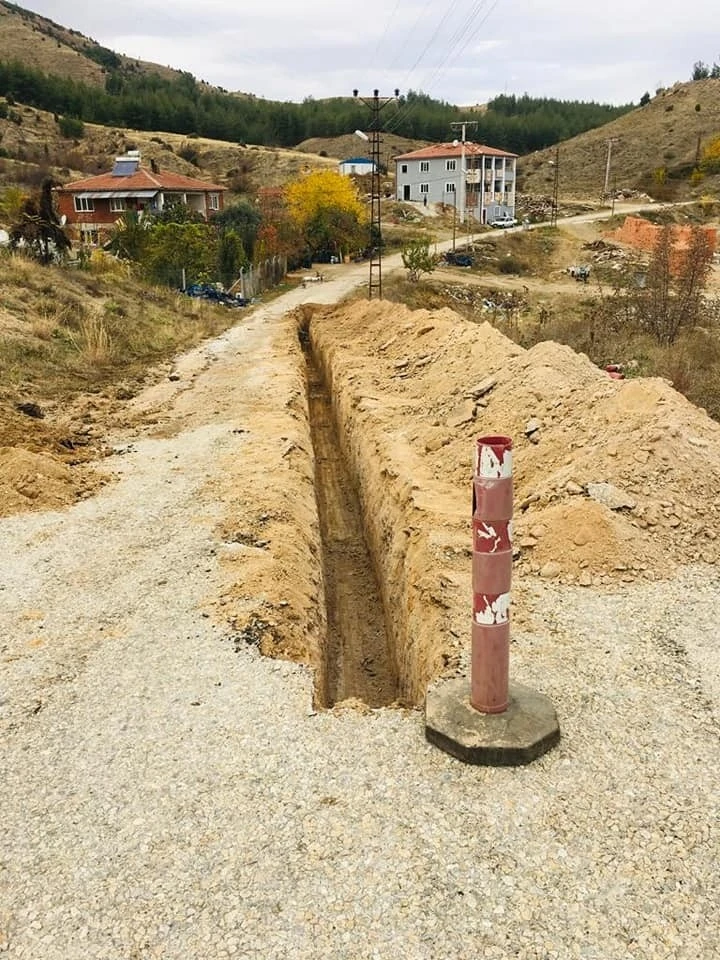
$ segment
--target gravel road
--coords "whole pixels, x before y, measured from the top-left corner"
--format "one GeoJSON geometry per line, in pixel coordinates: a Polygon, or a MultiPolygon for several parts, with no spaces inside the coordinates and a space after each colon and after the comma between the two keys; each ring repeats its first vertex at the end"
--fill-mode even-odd
{"type": "Polygon", "coordinates": [[[241,489],[244,435],[236,429],[268,372],[262,364],[283,310],[305,299],[330,301],[365,276],[365,268],[268,306],[183,362],[193,374],[145,398],[149,406],[161,400],[174,427],[163,436],[120,436],[109,467],[119,480],[70,510],[0,519],[3,558],[0,574],[0,783],[0,950],[15,960],[209,960],[231,956],[261,960],[438,960],[511,957],[541,960],[702,960],[719,957],[720,677],[720,581],[715,568],[687,568],[673,581],[598,591],[534,584],[536,627],[513,635],[513,677],[547,693],[557,706],[563,738],[559,747],[527,768],[491,769],[466,767],[424,742],[421,711],[314,711],[311,675],[298,665],[262,658],[251,645],[238,650],[206,608],[225,577],[216,530],[220,507],[208,493],[219,464],[234,460],[241,489]]]}

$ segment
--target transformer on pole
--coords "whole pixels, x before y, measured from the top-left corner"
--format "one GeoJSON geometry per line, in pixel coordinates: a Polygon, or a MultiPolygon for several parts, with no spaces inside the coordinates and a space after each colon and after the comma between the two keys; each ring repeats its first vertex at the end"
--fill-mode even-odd
{"type": "Polygon", "coordinates": [[[372,299],[374,295],[382,300],[382,246],[380,178],[381,138],[380,123],[380,112],[387,104],[397,100],[399,96],[399,89],[395,89],[393,97],[380,98],[378,89],[374,89],[372,98],[359,97],[358,89],[354,89],[353,96],[370,108],[372,116],[370,127],[370,149],[372,165],[371,180],[371,207],[369,251],[370,263],[368,298],[372,299]]]}

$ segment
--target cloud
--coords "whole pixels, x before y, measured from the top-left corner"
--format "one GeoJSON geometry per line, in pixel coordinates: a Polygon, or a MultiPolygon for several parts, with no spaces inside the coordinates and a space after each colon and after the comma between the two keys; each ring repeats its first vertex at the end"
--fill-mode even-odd
{"type": "Polygon", "coordinates": [[[269,0],[261,4],[240,6],[236,0],[176,0],[171,4],[157,0],[126,0],[121,4],[80,3],[76,0],[24,0],[24,5],[129,56],[179,68],[225,88],[281,100],[347,95],[355,88],[391,93],[394,88],[419,90],[456,104],[482,102],[501,92],[619,103],[638,100],[644,91],[690,77],[694,61],[716,57],[715,42],[707,27],[717,20],[716,0],[695,0],[691,16],[685,16],[668,0],[609,0],[593,5],[557,0],[530,3],[513,0],[461,0],[438,6],[427,0],[365,0],[351,9],[332,0],[269,0]]]}

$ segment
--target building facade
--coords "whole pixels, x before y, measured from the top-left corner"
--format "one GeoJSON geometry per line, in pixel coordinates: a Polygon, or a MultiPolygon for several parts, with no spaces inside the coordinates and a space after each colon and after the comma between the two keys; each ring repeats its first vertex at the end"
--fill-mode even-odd
{"type": "Polygon", "coordinates": [[[356,157],[341,161],[338,166],[339,173],[343,175],[355,175],[359,176],[373,173],[375,170],[375,164],[371,159],[363,157],[356,157]]]}
{"type": "Polygon", "coordinates": [[[72,182],[56,189],[58,212],[65,220],[70,236],[74,241],[95,245],[105,241],[120,217],[127,211],[135,211],[138,215],[159,213],[170,204],[183,203],[191,210],[200,214],[206,219],[223,208],[225,187],[174,173],[144,169],[139,152],[132,151],[117,158],[111,172],[72,182]]]}
{"type": "Polygon", "coordinates": [[[456,209],[461,220],[471,217],[482,224],[491,223],[503,214],[514,216],[516,192],[516,171],[517,155],[480,144],[455,142],[436,144],[394,158],[396,177],[397,199],[403,201],[446,204],[456,209]]]}

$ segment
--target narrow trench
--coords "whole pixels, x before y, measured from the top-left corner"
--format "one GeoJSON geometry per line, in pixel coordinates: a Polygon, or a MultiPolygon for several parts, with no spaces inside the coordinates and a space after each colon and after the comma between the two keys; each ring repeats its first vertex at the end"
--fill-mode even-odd
{"type": "Polygon", "coordinates": [[[347,698],[357,698],[372,708],[387,705],[396,700],[398,693],[397,673],[386,629],[382,599],[374,567],[364,534],[362,512],[355,484],[343,455],[333,415],[332,400],[312,349],[308,328],[298,331],[306,363],[306,377],[311,434],[315,458],[315,492],[320,526],[323,574],[325,585],[327,631],[324,655],[316,685],[318,702],[327,708],[347,698]]]}

